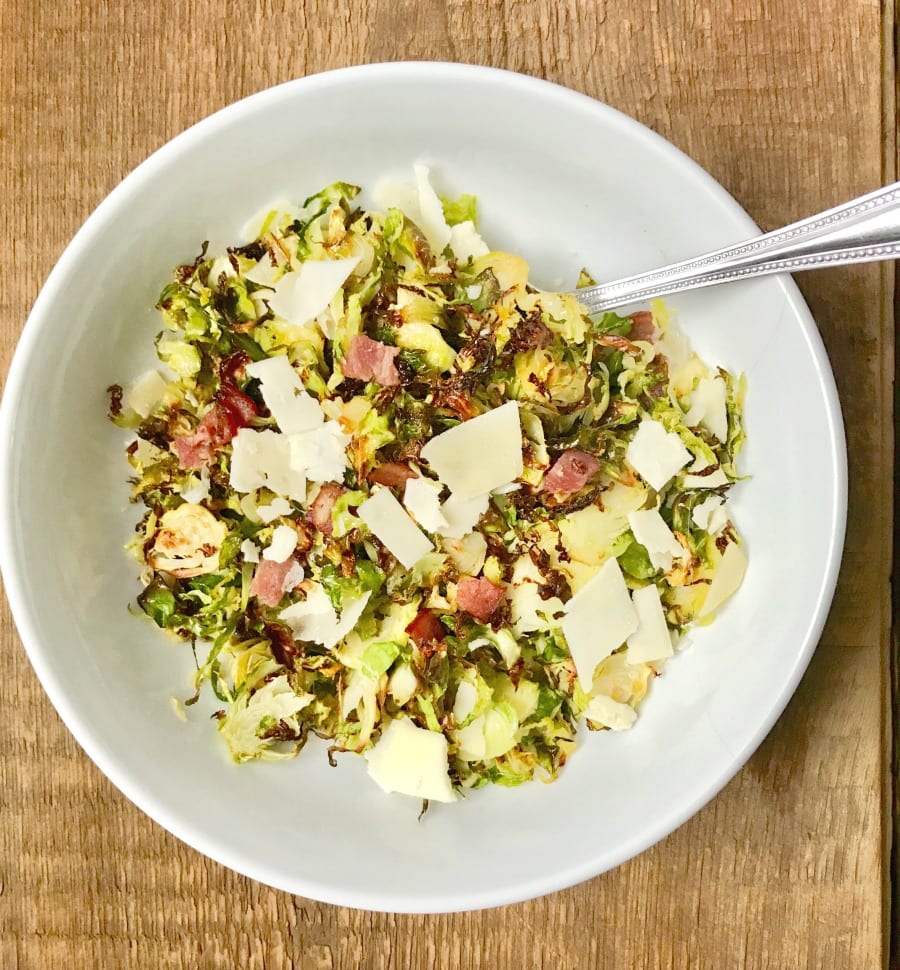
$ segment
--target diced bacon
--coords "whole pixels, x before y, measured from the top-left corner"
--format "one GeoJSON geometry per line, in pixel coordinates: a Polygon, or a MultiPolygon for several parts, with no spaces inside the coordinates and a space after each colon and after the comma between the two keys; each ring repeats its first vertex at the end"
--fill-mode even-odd
{"type": "Polygon", "coordinates": [[[647,311],[640,311],[630,315],[632,326],[628,336],[633,341],[641,340],[646,341],[652,340],[656,331],[651,312],[647,311]]]}
{"type": "Polygon", "coordinates": [[[200,468],[207,464],[216,452],[236,435],[239,429],[248,425],[258,412],[254,401],[229,381],[222,381],[211,408],[201,420],[192,434],[174,437],[173,442],[181,468],[200,468]]]}
{"type": "Polygon", "coordinates": [[[600,468],[600,463],[595,457],[577,449],[569,449],[560,456],[548,472],[543,481],[543,490],[558,494],[569,494],[580,490],[587,482],[600,468]]]}
{"type": "Polygon", "coordinates": [[[336,501],[346,490],[342,485],[330,482],[322,485],[308,511],[308,519],[323,535],[330,536],[333,532],[332,511],[336,501]]]}
{"type": "Polygon", "coordinates": [[[435,614],[430,609],[422,608],[415,618],[406,628],[406,632],[415,643],[420,648],[428,643],[445,639],[446,632],[443,625],[435,614]]]}
{"type": "Polygon", "coordinates": [[[487,622],[494,613],[505,594],[504,588],[496,585],[489,580],[484,578],[477,579],[469,577],[463,577],[457,585],[457,602],[460,609],[482,622],[487,622]]]}
{"type": "Polygon", "coordinates": [[[283,562],[279,563],[264,558],[256,567],[250,589],[250,595],[254,596],[267,606],[274,607],[278,605],[285,593],[294,587],[301,580],[303,575],[301,567],[292,556],[283,562]]]}
{"type": "Polygon", "coordinates": [[[355,334],[352,339],[348,351],[341,364],[344,377],[366,381],[374,381],[384,386],[393,386],[400,384],[400,376],[396,368],[395,359],[399,352],[399,348],[391,347],[362,334],[355,334]]]}
{"type": "Polygon", "coordinates": [[[249,425],[258,412],[255,402],[230,381],[223,380],[217,393],[215,400],[224,407],[231,417],[235,425],[233,435],[242,427],[249,425]]]}
{"type": "Polygon", "coordinates": [[[390,487],[403,488],[409,479],[419,477],[417,473],[406,464],[402,462],[385,462],[372,469],[367,475],[369,482],[390,487]]]}

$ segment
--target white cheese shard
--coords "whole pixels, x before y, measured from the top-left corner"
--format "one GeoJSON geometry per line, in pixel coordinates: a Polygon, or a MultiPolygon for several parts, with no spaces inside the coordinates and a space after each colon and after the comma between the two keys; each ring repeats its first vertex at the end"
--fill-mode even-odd
{"type": "Polygon", "coordinates": [[[654,568],[667,572],[671,569],[673,558],[679,558],[684,554],[684,550],[656,508],[629,512],[628,517],[629,525],[638,543],[644,546],[654,568]]]}
{"type": "Polygon", "coordinates": [[[726,401],[727,391],[724,379],[720,376],[701,378],[691,396],[690,408],[685,416],[685,424],[691,428],[701,425],[723,443],[727,440],[728,426],[726,401]]]}
{"type": "Polygon", "coordinates": [[[280,525],[275,528],[269,546],[262,552],[263,559],[279,563],[285,562],[292,553],[296,547],[298,536],[296,530],[286,525],[280,525]]]}
{"type": "Polygon", "coordinates": [[[358,515],[371,531],[406,568],[411,568],[420,559],[434,548],[431,542],[419,529],[388,488],[380,488],[361,504],[358,509],[358,515]]]}
{"type": "Polygon", "coordinates": [[[279,517],[289,515],[291,511],[291,506],[286,500],[280,497],[276,497],[272,502],[266,505],[258,505],[256,511],[259,517],[264,523],[269,524],[279,517]]]}
{"type": "Polygon", "coordinates": [[[367,592],[360,597],[345,602],[339,618],[323,586],[315,582],[308,591],[306,600],[296,603],[282,611],[279,616],[290,628],[295,639],[313,641],[328,649],[334,648],[355,626],[363,612],[371,594],[367,592]]]}
{"type": "Polygon", "coordinates": [[[451,230],[444,215],[441,201],[431,184],[429,178],[430,172],[428,166],[416,164],[414,170],[418,194],[419,210],[420,219],[418,224],[426,238],[435,256],[439,256],[450,241],[451,235],[451,230]]]}
{"type": "Polygon", "coordinates": [[[329,421],[324,424],[309,431],[288,436],[291,468],[312,482],[342,482],[347,463],[347,447],[352,437],[344,433],[339,422],[329,421]]]}
{"type": "Polygon", "coordinates": [[[692,512],[692,520],[696,526],[711,535],[717,535],[728,524],[730,513],[724,498],[717,495],[711,495],[702,502],[696,505],[692,512]]]}
{"type": "Polygon", "coordinates": [[[595,669],[599,663],[621,646],[638,626],[638,617],[631,600],[620,568],[615,558],[610,558],[566,605],[566,614],[562,621],[562,629],[577,671],[580,686],[587,694],[591,691],[595,669]]]}
{"type": "Polygon", "coordinates": [[[286,355],[280,355],[248,364],[246,368],[247,375],[260,381],[262,397],[283,434],[306,432],[321,425],[326,417],[317,399],[305,390],[299,376],[290,363],[286,355]]]}
{"type": "Polygon", "coordinates": [[[421,457],[428,462],[439,478],[458,499],[471,499],[509,484],[523,474],[522,437],[518,403],[510,401],[503,405],[462,423],[432,438],[421,450],[421,457]]]}
{"type": "Polygon", "coordinates": [[[632,602],[638,618],[638,627],[627,639],[627,663],[632,664],[656,661],[669,657],[673,652],[672,639],[666,621],[657,587],[652,584],[632,592],[632,602]]]}
{"type": "Polygon", "coordinates": [[[374,747],[364,754],[370,776],[385,793],[397,793],[437,802],[452,802],[458,799],[450,781],[448,742],[443,734],[416,727],[407,717],[392,720],[374,747]]]}
{"type": "Polygon", "coordinates": [[[377,206],[385,211],[392,208],[399,209],[418,225],[421,218],[418,192],[408,184],[392,180],[383,180],[376,185],[373,193],[373,197],[377,206]]]}
{"type": "Polygon", "coordinates": [[[559,617],[565,612],[565,606],[558,597],[542,598],[537,588],[547,581],[529,555],[525,554],[518,559],[514,565],[507,596],[510,604],[510,612],[513,629],[516,634],[547,630],[559,624],[559,617]]]}
{"type": "Polygon", "coordinates": [[[167,388],[167,381],[155,370],[149,370],[135,380],[123,394],[123,408],[135,411],[140,417],[145,418],[149,416],[160,402],[167,388]]]}
{"type": "Polygon", "coordinates": [[[644,418],[641,422],[635,435],[626,449],[626,459],[644,480],[657,491],[662,490],[672,477],[692,459],[690,452],[686,449],[678,435],[673,432],[667,432],[664,426],[658,421],[644,418]]]}
{"type": "MultiPolygon", "coordinates": [[[[464,263],[470,258],[474,259],[488,254],[490,250],[484,240],[477,231],[474,224],[471,220],[467,220],[451,227],[450,231],[449,242],[450,247],[457,259],[464,263]]],[[[478,291],[473,294],[466,291],[470,299],[476,299],[481,293],[481,285],[474,284],[474,288],[478,291]]]]}
{"type": "Polygon", "coordinates": [[[730,481],[723,469],[719,468],[707,475],[696,475],[686,474],[683,479],[683,484],[686,489],[711,489],[729,485],[730,481]]]}
{"type": "Polygon", "coordinates": [[[472,531],[477,525],[482,515],[487,511],[490,498],[489,494],[481,494],[468,499],[462,499],[452,493],[443,505],[440,510],[446,524],[437,530],[440,535],[453,539],[460,539],[472,531]]]}
{"type": "Polygon", "coordinates": [[[304,568],[295,559],[292,563],[282,582],[282,590],[285,592],[291,591],[302,582],[305,576],[304,568]]]}
{"type": "Polygon", "coordinates": [[[303,263],[298,270],[286,274],[273,285],[272,295],[268,297],[268,303],[273,312],[293,325],[301,327],[316,319],[327,307],[359,263],[360,257],[353,258],[312,260],[303,263]]]}
{"type": "Polygon", "coordinates": [[[617,702],[605,695],[599,695],[592,698],[584,712],[585,718],[602,727],[606,727],[616,731],[630,729],[637,719],[637,712],[627,704],[617,702]]]}
{"type": "Polygon", "coordinates": [[[306,502],[306,476],[291,465],[290,437],[267,429],[259,431],[242,427],[232,442],[232,453],[230,473],[230,484],[237,492],[246,493],[265,486],[277,494],[302,504],[306,502]]]}
{"type": "Polygon", "coordinates": [[[441,485],[423,477],[415,477],[407,480],[404,491],[403,504],[422,528],[433,533],[447,527],[448,523],[442,512],[440,499],[441,485]]]}
{"type": "Polygon", "coordinates": [[[250,539],[245,539],[240,547],[240,551],[244,561],[248,563],[260,563],[260,548],[250,539]]]}
{"type": "Polygon", "coordinates": [[[727,599],[729,599],[742,583],[748,563],[746,555],[741,547],[735,543],[730,543],[724,553],[711,583],[705,599],[697,617],[702,618],[711,614],[721,607],[727,599]]]}

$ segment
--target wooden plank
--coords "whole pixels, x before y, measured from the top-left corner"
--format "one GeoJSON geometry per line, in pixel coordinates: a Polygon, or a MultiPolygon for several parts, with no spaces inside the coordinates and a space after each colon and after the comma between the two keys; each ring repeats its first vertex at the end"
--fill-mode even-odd
{"type": "MultiPolygon", "coordinates": [[[[228,872],[181,845],[131,806],[80,752],[48,704],[19,646],[5,605],[0,620],[0,673],[13,709],[0,723],[0,956],[3,967],[321,968],[628,967],[878,967],[885,959],[886,816],[884,800],[891,498],[890,370],[893,358],[890,271],[867,267],[806,275],[801,282],[827,344],[843,400],[852,472],[849,539],[839,590],[822,645],[789,709],[749,764],[715,801],[663,843],[612,873],[545,899],[490,912],[432,917],[399,917],[349,911],[287,896],[228,872]]],[[[35,1],[0,6],[0,249],[7,257],[0,297],[0,365],[4,374],[27,309],[66,241],[107,191],[151,150],[211,111],[277,81],[367,59],[446,58],[500,66],[548,78],[608,101],[669,137],[718,177],[765,228],[810,213],[893,178],[892,5],[871,0],[725,0],[714,5],[635,0],[369,0],[306,0],[284,9],[268,0],[220,4],[213,0],[47,4],[35,1]]]]}

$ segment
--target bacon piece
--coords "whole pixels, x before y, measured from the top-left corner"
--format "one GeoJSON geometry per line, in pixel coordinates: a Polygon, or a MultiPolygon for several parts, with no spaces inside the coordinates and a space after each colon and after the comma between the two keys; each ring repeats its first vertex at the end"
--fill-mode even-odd
{"type": "Polygon", "coordinates": [[[258,413],[255,402],[229,381],[225,380],[221,384],[211,408],[201,420],[192,434],[174,437],[173,442],[181,468],[200,468],[207,464],[216,452],[236,435],[239,429],[248,425],[258,413]]]}
{"type": "Polygon", "coordinates": [[[649,341],[654,337],[656,331],[651,312],[647,311],[640,311],[630,315],[632,326],[628,336],[632,341],[642,340],[649,341]]]}
{"type": "Polygon", "coordinates": [[[348,352],[340,365],[345,377],[366,381],[372,380],[384,386],[400,385],[400,377],[394,360],[399,353],[399,348],[389,346],[362,334],[355,334],[351,340],[348,352]]]}
{"type": "Polygon", "coordinates": [[[406,464],[402,462],[393,462],[389,461],[381,464],[370,471],[367,477],[369,482],[386,486],[402,488],[409,479],[419,477],[417,473],[406,464]]]}
{"type": "Polygon", "coordinates": [[[250,595],[254,596],[267,606],[274,607],[278,605],[285,593],[296,586],[302,579],[303,575],[302,568],[293,557],[289,557],[285,562],[279,563],[263,558],[256,567],[250,589],[250,595]]]}
{"type": "Polygon", "coordinates": [[[445,636],[445,628],[436,615],[429,608],[422,608],[414,619],[406,628],[406,632],[419,648],[431,642],[443,640],[445,636]]]}
{"type": "Polygon", "coordinates": [[[505,589],[484,578],[477,579],[469,577],[463,577],[457,585],[457,602],[460,609],[482,622],[487,622],[498,607],[505,594],[505,589]]]}
{"type": "Polygon", "coordinates": [[[255,402],[238,388],[235,384],[228,380],[222,380],[215,399],[228,413],[234,425],[234,435],[242,427],[249,425],[258,412],[255,402]]]}
{"type": "Polygon", "coordinates": [[[545,476],[542,486],[543,490],[559,495],[570,494],[580,490],[601,467],[599,461],[591,455],[577,449],[567,449],[557,460],[545,476]]]}
{"type": "Polygon", "coordinates": [[[331,482],[322,485],[308,511],[307,518],[320,532],[327,536],[331,536],[333,532],[332,512],[335,502],[346,490],[342,485],[331,482]]]}

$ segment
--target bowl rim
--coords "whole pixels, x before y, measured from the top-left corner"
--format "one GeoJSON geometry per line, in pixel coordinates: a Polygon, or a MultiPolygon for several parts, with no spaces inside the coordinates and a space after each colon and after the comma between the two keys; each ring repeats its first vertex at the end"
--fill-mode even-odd
{"type": "Polygon", "coordinates": [[[17,418],[17,404],[46,319],[69,269],[117,207],[146,179],[179,153],[262,106],[338,84],[410,80],[416,76],[452,83],[455,79],[504,86],[526,97],[537,95],[591,111],[607,125],[630,130],[682,172],[692,177],[732,219],[744,225],[749,236],[759,232],[758,226],[719,182],[676,146],[635,119],[592,97],[549,81],[503,69],[444,61],[400,61],[357,65],[311,74],[269,87],[226,106],[192,125],[153,152],[109,192],[73,236],[48,276],[31,309],[12,358],[0,406],[0,486],[0,570],[17,630],[35,673],[60,717],[87,755],[129,800],[166,830],[210,859],[274,888],[332,904],[373,911],[404,913],[453,912],[494,907],[521,901],[573,886],[619,865],[663,839],[710,801],[740,770],[766,737],[793,695],[811,659],[827,618],[837,581],[846,526],[847,492],[847,461],[842,416],[832,370],[816,324],[794,281],[786,275],[778,277],[788,306],[801,326],[827,405],[825,416],[833,463],[835,499],[830,520],[827,568],[799,651],[751,736],[714,780],[698,789],[679,812],[661,814],[655,825],[626,843],[601,865],[591,860],[518,884],[513,888],[466,896],[422,897],[393,892],[380,903],[369,891],[333,887],[299,872],[290,882],[271,872],[265,863],[232,852],[231,847],[207,838],[203,830],[173,813],[151,791],[132,781],[82,719],[46,657],[29,604],[25,582],[17,566],[10,524],[14,519],[11,454],[17,418]]]}

